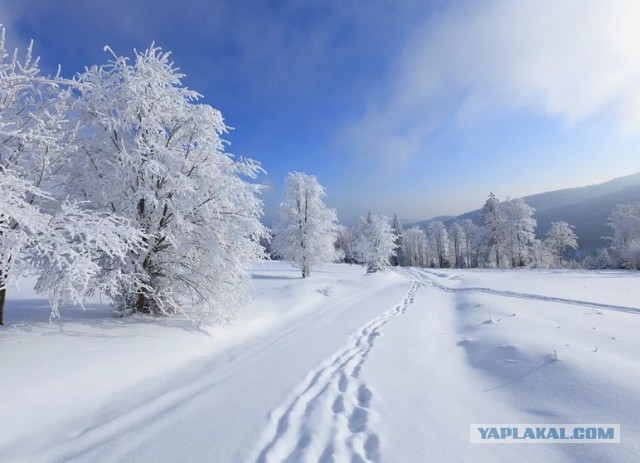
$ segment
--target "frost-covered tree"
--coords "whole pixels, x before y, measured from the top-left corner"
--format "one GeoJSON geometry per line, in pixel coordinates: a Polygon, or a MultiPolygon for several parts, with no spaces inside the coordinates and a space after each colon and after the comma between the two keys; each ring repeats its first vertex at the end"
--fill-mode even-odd
{"type": "Polygon", "coordinates": [[[464,219],[459,222],[462,229],[464,238],[464,253],[465,267],[469,268],[478,267],[480,264],[480,257],[482,253],[482,249],[484,240],[483,230],[469,219],[464,219]]]}
{"type": "Polygon", "coordinates": [[[429,264],[429,248],[426,234],[424,230],[416,226],[415,226],[408,229],[404,232],[402,244],[405,258],[405,265],[412,267],[427,267],[429,264]]]}
{"type": "Polygon", "coordinates": [[[563,221],[552,222],[549,230],[546,235],[544,242],[552,257],[554,266],[561,268],[563,268],[565,263],[564,258],[565,253],[568,248],[576,249],[578,248],[577,237],[574,231],[573,232],[574,227],[563,221]]]}
{"type": "Polygon", "coordinates": [[[396,250],[395,254],[391,258],[391,266],[405,266],[405,256],[404,256],[402,243],[404,230],[395,212],[392,223],[392,228],[396,236],[396,250]]]}
{"type": "Polygon", "coordinates": [[[464,230],[461,225],[460,221],[456,220],[449,225],[448,232],[449,239],[451,246],[451,253],[453,267],[458,268],[465,267],[465,241],[464,230]]]}
{"type": "Polygon", "coordinates": [[[632,204],[618,205],[611,214],[608,220],[607,225],[612,231],[610,250],[613,258],[617,267],[637,269],[640,268],[640,203],[638,204],[632,204]]]}
{"type": "Polygon", "coordinates": [[[106,65],[90,67],[77,77],[78,89],[73,111],[80,123],[78,134],[78,154],[66,169],[70,179],[67,190],[69,197],[84,201],[87,209],[115,214],[126,219],[146,236],[141,251],[129,253],[125,260],[110,263],[124,277],[118,288],[111,288],[109,294],[122,314],[137,312],[169,315],[181,312],[190,301],[200,317],[211,321],[228,320],[236,308],[247,300],[247,287],[252,261],[264,253],[258,241],[266,232],[260,221],[262,206],[259,196],[260,186],[252,182],[261,171],[260,164],[248,159],[235,159],[224,151],[225,143],[221,137],[228,130],[220,112],[208,105],[196,102],[202,96],[182,85],[183,76],[171,62],[169,54],[153,45],[144,52],[136,52],[133,60],[113,54],[113,58],[106,65]]]}
{"type": "Polygon", "coordinates": [[[0,318],[0,324],[3,323],[3,309],[7,289],[6,285],[11,271],[18,272],[26,257],[25,252],[33,229],[43,230],[49,217],[34,204],[47,195],[40,188],[49,164],[48,147],[53,151],[59,146],[59,140],[53,135],[58,123],[52,119],[58,118],[64,107],[60,110],[61,91],[58,77],[41,77],[37,60],[32,58],[32,43],[28,49],[24,58],[20,60],[17,49],[11,55],[6,48],[5,29],[0,26],[0,190],[0,318]],[[22,223],[15,222],[15,218],[23,218],[22,223]]]}
{"type": "Polygon", "coordinates": [[[449,239],[447,230],[442,221],[434,221],[428,224],[427,235],[432,248],[432,254],[435,259],[435,263],[438,268],[442,268],[449,267],[450,263],[448,258],[449,254],[449,239]]]}
{"type": "Polygon", "coordinates": [[[391,257],[394,253],[396,248],[396,236],[391,225],[389,218],[385,216],[373,214],[370,211],[366,217],[361,217],[358,228],[355,249],[359,259],[362,262],[367,266],[367,272],[372,273],[382,270],[389,265],[391,257]]]}
{"type": "Polygon", "coordinates": [[[532,243],[530,248],[530,252],[531,266],[534,268],[550,268],[553,264],[553,257],[545,243],[538,239],[534,239],[532,243]]]}
{"type": "Polygon", "coordinates": [[[337,235],[336,248],[341,255],[343,262],[348,263],[353,263],[357,262],[354,249],[354,231],[351,229],[343,225],[338,225],[337,230],[337,235]]]}
{"type": "Polygon", "coordinates": [[[596,251],[595,255],[588,255],[585,259],[583,263],[583,267],[587,269],[607,269],[612,268],[613,263],[612,262],[611,256],[608,250],[601,248],[596,251]]]}
{"type": "Polygon", "coordinates": [[[283,201],[280,205],[280,215],[279,220],[274,229],[275,236],[273,246],[275,253],[283,259],[291,262],[301,269],[303,278],[309,277],[312,269],[319,264],[331,262],[337,259],[339,255],[335,248],[335,244],[338,237],[337,218],[336,211],[327,207],[323,201],[326,194],[324,187],[320,185],[316,177],[300,172],[293,172],[288,174],[285,180],[284,197],[283,201]]]}
{"type": "Polygon", "coordinates": [[[47,296],[51,304],[51,319],[59,317],[58,307],[61,300],[79,304],[96,291],[108,293],[119,288],[126,276],[117,270],[117,265],[125,259],[129,252],[141,251],[144,236],[120,217],[86,210],[73,203],[62,203],[57,211],[51,214],[44,214],[34,208],[20,208],[16,211],[7,210],[8,215],[24,237],[24,244],[15,255],[16,263],[23,264],[24,270],[22,274],[29,273],[37,276],[36,291],[47,296]]]}
{"type": "Polygon", "coordinates": [[[500,202],[492,192],[491,192],[488,198],[482,208],[481,214],[486,242],[487,250],[489,254],[489,261],[499,268],[504,265],[504,260],[502,257],[504,252],[505,238],[505,222],[500,202]]]}
{"type": "Polygon", "coordinates": [[[531,247],[535,237],[535,233],[536,221],[533,217],[534,209],[526,204],[524,200],[520,198],[508,199],[501,204],[503,210],[504,224],[505,252],[512,268],[523,267],[528,263],[530,257],[531,247]]]}
{"type": "Polygon", "coordinates": [[[6,51],[5,32],[0,26],[0,324],[2,324],[8,279],[10,275],[19,276],[30,274],[38,277],[36,289],[48,297],[52,307],[52,317],[58,316],[58,301],[63,300],[79,303],[94,290],[104,290],[119,280],[117,272],[104,273],[98,263],[121,259],[140,242],[141,235],[119,217],[92,213],[81,208],[82,204],[67,201],[59,186],[65,184],[64,168],[74,160],[71,156],[76,148],[76,124],[68,119],[72,93],[71,88],[77,88],[76,83],[54,76],[41,76],[37,59],[32,59],[32,46],[28,48],[25,58],[19,61],[17,50],[11,55],[6,51]]]}

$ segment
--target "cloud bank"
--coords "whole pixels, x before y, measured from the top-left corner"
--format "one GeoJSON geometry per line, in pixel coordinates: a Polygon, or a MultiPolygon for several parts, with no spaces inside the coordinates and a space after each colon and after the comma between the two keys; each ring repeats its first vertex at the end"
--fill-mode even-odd
{"type": "Polygon", "coordinates": [[[386,97],[372,100],[366,112],[345,131],[344,136],[353,151],[362,155],[405,161],[426,150],[425,139],[429,133],[449,123],[458,124],[516,112],[553,119],[568,126],[591,118],[602,117],[612,120],[623,130],[636,132],[640,129],[640,2],[632,0],[534,0],[526,1],[493,0],[484,2],[468,1],[458,3],[430,16],[414,33],[403,55],[398,59],[396,73],[386,97]]]}

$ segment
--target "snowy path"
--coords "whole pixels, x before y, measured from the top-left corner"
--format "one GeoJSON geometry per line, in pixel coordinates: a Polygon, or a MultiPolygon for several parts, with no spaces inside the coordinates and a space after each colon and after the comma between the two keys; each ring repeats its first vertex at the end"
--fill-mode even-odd
{"type": "Polygon", "coordinates": [[[255,463],[315,461],[321,463],[348,461],[379,461],[379,436],[368,426],[372,392],[360,378],[362,368],[382,328],[392,319],[406,313],[422,283],[413,282],[409,291],[400,304],[370,321],[343,347],[317,369],[309,373],[309,379],[295,392],[290,400],[273,413],[272,423],[266,435],[261,441],[260,451],[255,463]]]}
{"type": "MultiPolygon", "coordinates": [[[[45,405],[58,413],[47,412],[57,424],[38,429],[38,408],[24,418],[23,406],[16,406],[8,421],[0,422],[4,435],[0,434],[0,451],[6,461],[103,461],[214,461],[223,463],[245,461],[268,423],[267,418],[291,393],[306,374],[339,349],[358,327],[374,322],[368,329],[370,334],[392,317],[397,304],[406,294],[412,283],[394,273],[366,276],[361,267],[337,266],[324,272],[318,271],[313,279],[303,281],[288,267],[282,272],[277,262],[258,272],[256,292],[262,303],[274,307],[280,317],[260,330],[252,329],[250,335],[210,354],[203,352],[185,367],[166,370],[109,397],[107,402],[95,404],[84,399],[74,411],[74,400],[85,392],[82,383],[87,378],[67,377],[61,367],[57,378],[70,389],[45,405]],[[22,418],[25,424],[16,429],[10,423],[22,418]]],[[[129,345],[130,357],[116,358],[109,368],[108,382],[121,384],[139,366],[158,363],[152,352],[140,351],[149,341],[142,338],[129,345]]],[[[357,356],[364,358],[374,338],[366,336],[353,342],[353,350],[340,367],[345,373],[357,367],[357,356]]],[[[112,332],[106,343],[97,338],[94,349],[112,349],[117,335],[112,332]]],[[[153,336],[172,334],[166,328],[150,326],[153,336]]],[[[364,387],[360,392],[360,402],[367,401],[364,387]]],[[[90,351],[80,364],[92,361],[90,351]]],[[[195,341],[202,337],[198,334],[186,334],[195,341]]],[[[348,408],[350,399],[345,395],[344,406],[348,408]]],[[[14,395],[18,394],[16,388],[7,388],[14,395]]],[[[358,415],[358,411],[352,420],[353,427],[358,415]]],[[[345,391],[351,393],[352,383],[345,391]]]]}

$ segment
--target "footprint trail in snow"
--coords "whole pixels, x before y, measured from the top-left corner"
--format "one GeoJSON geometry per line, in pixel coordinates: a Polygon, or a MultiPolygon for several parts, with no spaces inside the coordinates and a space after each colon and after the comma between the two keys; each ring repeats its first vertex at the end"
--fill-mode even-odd
{"type": "Polygon", "coordinates": [[[309,373],[304,383],[297,388],[291,398],[273,412],[270,424],[260,440],[251,462],[260,463],[280,462],[295,463],[309,462],[328,463],[348,461],[356,463],[379,462],[379,438],[370,425],[372,392],[360,377],[362,368],[382,327],[392,319],[405,313],[414,301],[416,293],[425,283],[413,282],[409,291],[400,304],[371,320],[351,337],[349,342],[319,367],[309,373]]]}

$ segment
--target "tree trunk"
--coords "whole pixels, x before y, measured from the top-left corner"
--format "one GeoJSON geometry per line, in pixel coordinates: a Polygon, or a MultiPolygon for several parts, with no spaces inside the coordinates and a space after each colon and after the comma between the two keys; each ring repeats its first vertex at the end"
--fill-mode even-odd
{"type": "Polygon", "coordinates": [[[4,317],[3,319],[4,312],[4,308],[6,296],[6,287],[0,289],[0,325],[4,325],[4,317]]]}
{"type": "Polygon", "coordinates": [[[135,307],[135,311],[139,313],[150,313],[150,309],[146,303],[146,299],[145,295],[141,289],[137,294],[136,298],[135,307]]]}
{"type": "Polygon", "coordinates": [[[302,278],[306,278],[310,276],[310,271],[309,267],[305,264],[302,268],[302,278]]]}

